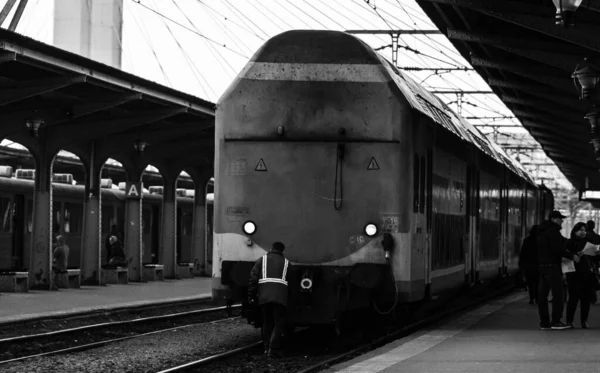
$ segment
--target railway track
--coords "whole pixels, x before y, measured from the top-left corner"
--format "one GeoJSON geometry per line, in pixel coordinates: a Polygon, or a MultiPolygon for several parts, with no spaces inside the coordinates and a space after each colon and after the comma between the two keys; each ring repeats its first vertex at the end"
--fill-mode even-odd
{"type": "Polygon", "coordinates": [[[440,312],[433,313],[426,317],[397,329],[392,332],[365,343],[359,343],[338,353],[330,352],[311,357],[307,356],[305,351],[290,354],[282,359],[268,359],[262,356],[262,342],[258,342],[207,357],[168,368],[157,373],[192,372],[210,371],[214,372],[235,371],[223,367],[243,366],[252,360],[252,371],[269,371],[273,369],[281,371],[300,373],[315,373],[323,370],[335,364],[346,361],[386,344],[409,335],[426,327],[433,325],[467,310],[471,310],[484,303],[511,292],[515,288],[509,287],[483,296],[483,297],[465,302],[457,306],[447,308],[440,312]]]}
{"type": "Polygon", "coordinates": [[[21,361],[35,357],[64,353],[68,353],[90,349],[126,340],[206,323],[215,322],[231,319],[230,311],[240,309],[239,304],[229,307],[218,307],[154,316],[122,321],[107,322],[42,333],[24,335],[0,339],[0,349],[11,354],[12,358],[0,360],[0,365],[11,362],[21,361]],[[215,318],[220,312],[227,312],[227,318],[215,318]]]}

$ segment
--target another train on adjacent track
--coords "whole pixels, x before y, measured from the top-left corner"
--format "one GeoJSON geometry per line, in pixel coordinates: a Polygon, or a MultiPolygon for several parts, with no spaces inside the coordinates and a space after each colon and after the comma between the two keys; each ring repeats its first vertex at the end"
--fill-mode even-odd
{"type": "Polygon", "coordinates": [[[419,302],[459,287],[507,276],[516,272],[521,242],[531,226],[540,222],[553,208],[552,192],[536,183],[519,164],[436,97],[424,89],[361,40],[341,31],[289,31],[272,38],[257,52],[218,102],[216,118],[215,201],[213,297],[245,301],[250,270],[255,260],[266,253],[274,241],[282,241],[294,270],[288,274],[289,292],[288,316],[293,323],[301,325],[332,323],[348,311],[373,307],[385,314],[384,306],[419,302]]]}
{"type": "MultiPolygon", "coordinates": [[[[12,168],[3,166],[0,170],[0,211],[1,215],[0,238],[0,271],[28,270],[30,257],[28,249],[31,245],[34,182],[33,177],[33,170],[18,170],[13,174],[12,168]]],[[[54,234],[60,233],[64,235],[70,248],[68,263],[69,268],[80,268],[82,255],[82,242],[84,211],[85,188],[81,185],[73,185],[72,174],[55,174],[53,186],[53,220],[54,234]]],[[[142,237],[144,250],[142,261],[146,263],[156,263],[160,262],[159,245],[162,198],[160,187],[153,187],[148,191],[144,192],[142,215],[143,228],[142,237]]],[[[125,224],[125,192],[114,187],[109,179],[103,179],[102,196],[102,227],[101,238],[107,238],[112,226],[116,226],[118,235],[123,239],[125,224]]],[[[178,257],[183,261],[193,261],[191,255],[194,203],[193,197],[188,190],[179,189],[177,200],[177,247],[178,257]]],[[[212,201],[207,199],[208,216],[212,218],[212,201]]],[[[102,247],[102,263],[107,262],[106,250],[102,247]]],[[[211,232],[212,221],[208,218],[206,232],[211,232]]]]}

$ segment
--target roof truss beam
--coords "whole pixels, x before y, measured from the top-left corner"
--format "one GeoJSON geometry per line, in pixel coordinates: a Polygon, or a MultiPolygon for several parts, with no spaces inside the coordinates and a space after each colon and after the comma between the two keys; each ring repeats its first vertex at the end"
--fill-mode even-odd
{"type": "Polygon", "coordinates": [[[73,119],[77,118],[115,107],[131,101],[137,100],[141,100],[143,96],[141,93],[135,93],[129,94],[117,95],[106,97],[101,100],[95,100],[91,103],[87,104],[77,105],[72,108],[71,117],[73,119]]]}
{"type": "MultiPolygon", "coordinates": [[[[538,98],[541,98],[547,101],[553,102],[564,106],[565,104],[576,107],[576,110],[580,110],[584,111],[588,108],[588,104],[583,101],[572,99],[563,99],[559,93],[548,93],[549,89],[547,86],[541,85],[522,83],[512,83],[496,79],[488,79],[488,85],[505,88],[510,88],[516,90],[525,92],[538,98]]],[[[574,86],[570,93],[574,96],[577,95],[574,86]]]]}
{"type": "Polygon", "coordinates": [[[520,98],[512,96],[506,95],[501,95],[501,100],[505,103],[510,103],[517,104],[536,109],[543,109],[547,113],[549,113],[557,117],[561,117],[567,120],[571,120],[575,117],[579,117],[580,113],[572,108],[565,106],[559,108],[549,105],[545,102],[537,100],[530,98],[520,98]]]}
{"type": "Polygon", "coordinates": [[[553,16],[548,17],[545,13],[540,13],[540,7],[528,6],[523,2],[504,0],[506,1],[472,0],[420,0],[423,2],[428,2],[463,7],[500,20],[507,22],[577,45],[599,52],[600,52],[600,41],[597,37],[600,32],[600,27],[587,27],[583,24],[579,25],[577,30],[558,27],[552,21],[553,16]],[[515,13],[515,8],[525,12],[524,6],[530,8],[527,13],[515,13]],[[586,32],[582,32],[582,28],[591,28],[586,32]]]}
{"type": "MultiPolygon", "coordinates": [[[[518,117],[522,117],[529,118],[536,120],[540,119],[546,122],[551,123],[556,123],[558,118],[551,116],[538,112],[534,111],[530,109],[514,108],[509,107],[514,114],[518,117]]],[[[573,124],[573,126],[581,125],[585,123],[582,121],[578,123],[573,121],[569,121],[573,124]]],[[[567,121],[561,120],[559,121],[567,124],[567,121]]]]}
{"type": "Polygon", "coordinates": [[[9,87],[0,87],[0,106],[26,99],[31,97],[50,92],[75,84],[85,82],[87,78],[85,75],[79,75],[73,76],[38,80],[32,80],[23,82],[11,83],[9,87]]]}
{"type": "Polygon", "coordinates": [[[575,54],[570,57],[563,53],[555,53],[556,45],[553,50],[547,43],[543,43],[550,51],[538,48],[538,41],[532,41],[526,42],[505,36],[501,37],[478,34],[470,33],[456,30],[448,29],[447,34],[450,39],[490,45],[496,48],[551,66],[570,73],[574,70],[578,63],[582,60],[581,56],[575,54]]]}
{"type": "Polygon", "coordinates": [[[485,59],[475,56],[471,56],[471,63],[473,66],[477,66],[497,69],[498,70],[503,70],[526,78],[561,90],[570,94],[572,94],[574,89],[572,81],[565,75],[564,79],[557,78],[549,71],[543,71],[545,70],[550,70],[544,66],[539,65],[527,68],[521,65],[504,62],[500,62],[496,59],[493,61],[485,59]]]}
{"type": "Polygon", "coordinates": [[[82,121],[54,126],[50,126],[47,130],[49,135],[56,139],[57,145],[60,149],[74,143],[79,143],[93,140],[99,137],[117,133],[133,128],[156,122],[173,116],[187,112],[188,108],[173,108],[175,109],[153,110],[123,116],[119,118],[96,121],[92,122],[88,121],[82,121]],[[76,137],[71,135],[76,131],[80,131],[76,137]]]}

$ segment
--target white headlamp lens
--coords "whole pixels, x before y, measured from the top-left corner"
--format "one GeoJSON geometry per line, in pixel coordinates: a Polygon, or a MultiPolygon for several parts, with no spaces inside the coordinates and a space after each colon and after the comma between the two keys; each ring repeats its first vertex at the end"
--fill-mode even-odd
{"type": "Polygon", "coordinates": [[[377,229],[376,225],[372,224],[367,224],[365,227],[365,232],[367,235],[367,236],[371,237],[377,234],[377,229]]]}
{"type": "Polygon", "coordinates": [[[249,221],[248,221],[243,224],[243,230],[246,234],[250,235],[254,234],[256,230],[256,226],[253,222],[249,221]]]}

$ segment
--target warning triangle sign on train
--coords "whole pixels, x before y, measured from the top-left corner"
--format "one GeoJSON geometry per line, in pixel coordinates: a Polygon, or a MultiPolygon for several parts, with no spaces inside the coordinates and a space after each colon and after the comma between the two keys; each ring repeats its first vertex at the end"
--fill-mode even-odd
{"type": "Polygon", "coordinates": [[[261,158],[258,163],[255,169],[255,171],[267,171],[267,168],[265,163],[263,159],[261,158]]]}
{"type": "Polygon", "coordinates": [[[375,158],[373,157],[372,157],[367,168],[367,170],[378,170],[380,169],[378,164],[375,158]]]}

